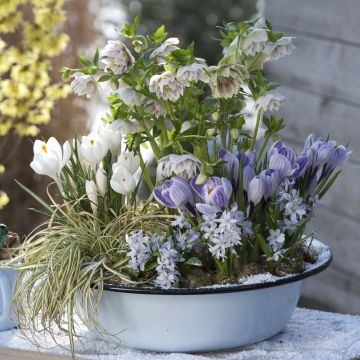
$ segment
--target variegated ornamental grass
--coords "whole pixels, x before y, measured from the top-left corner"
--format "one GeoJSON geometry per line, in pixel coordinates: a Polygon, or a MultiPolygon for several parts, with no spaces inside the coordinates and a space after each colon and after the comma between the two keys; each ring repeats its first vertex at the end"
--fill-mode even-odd
{"type": "Polygon", "coordinates": [[[138,21],[137,17],[133,24],[126,24],[120,32],[127,44],[119,40],[109,41],[103,50],[97,50],[91,60],[80,56],[82,67],[77,69],[62,68],[64,80],[72,79],[71,87],[75,93],[92,98],[106,87],[113,89],[109,97],[109,110],[98,130],[60,145],[55,138],[35,141],[32,167],[36,173],[51,177],[57,185],[56,195],[49,204],[24,187],[42,206],[41,212],[49,217],[49,221],[29,235],[22,247],[22,252],[13,264],[20,272],[15,299],[18,310],[35,334],[43,328],[53,333],[52,326],[68,332],[72,340],[75,333],[74,314],[78,315],[91,328],[96,327],[94,314],[101,299],[103,283],[111,281],[140,286],[144,285],[167,289],[173,287],[195,287],[239,282],[244,275],[270,271],[278,275],[303,271],[306,262],[317,258],[303,244],[314,234],[305,234],[305,227],[313,215],[313,208],[335,181],[350,153],[346,147],[311,134],[305,141],[303,150],[299,153],[281,141],[279,133],[284,128],[284,121],[274,115],[285,99],[263,73],[263,64],[289,54],[294,48],[292,39],[274,31],[268,21],[223,24],[220,28],[223,57],[217,65],[208,65],[205,60],[195,56],[193,44],[181,49],[178,38],[169,38],[163,25],[152,35],[137,34],[138,21]],[[247,132],[245,108],[251,102],[257,118],[253,130],[247,132]],[[264,128],[264,138],[259,140],[260,128],[264,128]],[[99,290],[96,297],[92,297],[94,287],[99,290]]]}

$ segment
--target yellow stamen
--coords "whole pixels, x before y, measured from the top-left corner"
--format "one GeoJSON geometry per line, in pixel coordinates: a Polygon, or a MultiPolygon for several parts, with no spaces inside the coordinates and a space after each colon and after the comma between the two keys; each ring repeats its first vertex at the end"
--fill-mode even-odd
{"type": "Polygon", "coordinates": [[[47,149],[46,145],[42,145],[42,150],[46,153],[47,153],[47,149]]]}

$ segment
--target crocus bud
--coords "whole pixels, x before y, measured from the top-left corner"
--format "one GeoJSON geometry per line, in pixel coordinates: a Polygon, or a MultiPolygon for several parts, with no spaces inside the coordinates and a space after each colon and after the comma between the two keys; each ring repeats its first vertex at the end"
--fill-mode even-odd
{"type": "Polygon", "coordinates": [[[280,178],[278,173],[276,170],[272,169],[266,169],[268,170],[263,170],[259,175],[259,176],[263,182],[265,187],[264,195],[264,199],[266,200],[274,195],[274,194],[278,187],[280,182],[280,178]]]}
{"type": "Polygon", "coordinates": [[[250,182],[247,191],[248,200],[255,206],[260,202],[263,197],[265,192],[265,188],[263,180],[258,176],[255,176],[250,182]]]}
{"type": "Polygon", "coordinates": [[[107,175],[104,169],[99,167],[96,173],[96,181],[99,192],[101,195],[105,195],[105,194],[107,191],[107,175]]]}
{"type": "Polygon", "coordinates": [[[97,197],[97,188],[95,183],[93,180],[89,181],[90,180],[86,180],[85,185],[86,193],[89,200],[90,201],[92,210],[95,215],[97,211],[98,200],[97,197]]]}

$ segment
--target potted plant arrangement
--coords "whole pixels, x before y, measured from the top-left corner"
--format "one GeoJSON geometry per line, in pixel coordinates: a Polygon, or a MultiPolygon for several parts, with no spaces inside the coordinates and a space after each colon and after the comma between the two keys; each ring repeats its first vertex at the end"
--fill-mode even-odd
{"type": "Polygon", "coordinates": [[[278,133],[285,123],[273,114],[285,99],[264,75],[263,64],[292,53],[292,39],[274,31],[268,21],[229,23],[220,28],[223,57],[216,66],[208,66],[204,60],[194,56],[193,44],[181,49],[178,38],[169,38],[163,25],[154,34],[144,36],[137,33],[138,17],[133,24],[126,24],[120,32],[131,46],[119,40],[111,41],[91,59],[80,57],[82,68],[76,69],[62,68],[64,79],[72,78],[71,87],[76,94],[94,97],[107,83],[111,85],[109,112],[98,130],[60,145],[55,138],[34,142],[34,157],[31,166],[37,174],[50,176],[57,186],[56,192],[49,191],[50,203],[46,202],[24,187],[42,206],[41,212],[50,219],[28,236],[16,261],[19,277],[14,301],[19,314],[26,320],[32,332],[59,329],[68,333],[73,352],[77,319],[99,334],[117,336],[121,344],[142,349],[162,351],[204,351],[229,348],[257,342],[275,334],[286,325],[299,298],[301,280],[324,269],[331,261],[330,249],[304,232],[316,206],[340,173],[339,167],[348,160],[349,150],[333,141],[309,135],[299,153],[281,141],[278,133]],[[257,115],[253,133],[245,131],[244,108],[251,101],[257,115]],[[152,175],[148,152],[152,153],[157,166],[156,177],[152,175]],[[258,135],[261,127],[265,130],[263,140],[258,135]]]}
{"type": "Polygon", "coordinates": [[[4,266],[9,260],[16,256],[19,245],[19,236],[9,231],[7,226],[3,224],[0,224],[0,331],[8,330],[17,326],[16,316],[15,315],[12,306],[12,300],[15,283],[17,277],[17,273],[14,269],[4,266]]]}

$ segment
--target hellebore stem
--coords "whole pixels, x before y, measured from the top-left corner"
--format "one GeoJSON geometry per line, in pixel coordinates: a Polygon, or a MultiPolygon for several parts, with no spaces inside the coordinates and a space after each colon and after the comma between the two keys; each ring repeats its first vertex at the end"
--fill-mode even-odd
{"type": "Polygon", "coordinates": [[[254,150],[255,145],[258,131],[260,123],[262,117],[262,113],[261,109],[260,109],[257,114],[256,124],[255,127],[250,148],[250,150],[254,150]]]}

